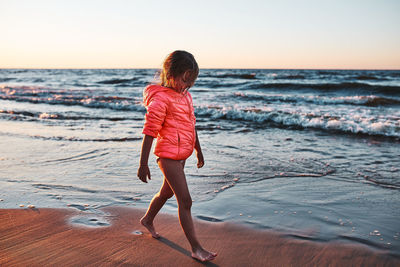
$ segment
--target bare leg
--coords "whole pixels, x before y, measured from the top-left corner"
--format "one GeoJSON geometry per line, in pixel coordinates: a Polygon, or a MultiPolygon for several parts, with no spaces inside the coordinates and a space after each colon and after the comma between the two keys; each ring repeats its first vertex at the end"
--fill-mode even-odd
{"type": "Polygon", "coordinates": [[[207,261],[211,260],[215,258],[217,254],[212,252],[207,251],[203,249],[198,240],[196,235],[192,218],[191,214],[191,210],[192,200],[188,188],[184,171],[184,165],[182,162],[174,160],[161,158],[158,163],[162,172],[170,187],[173,191],[176,197],[178,204],[179,220],[185,234],[191,246],[192,250],[192,257],[197,259],[201,261],[207,261]]]}
{"type": "Polygon", "coordinates": [[[173,192],[170,187],[166,179],[164,178],[163,184],[159,191],[153,198],[146,213],[141,219],[140,221],[143,226],[147,228],[147,230],[151,233],[152,237],[157,238],[161,237],[160,236],[156,231],[153,224],[153,221],[155,217],[168,199],[172,197],[174,193],[173,192]]]}

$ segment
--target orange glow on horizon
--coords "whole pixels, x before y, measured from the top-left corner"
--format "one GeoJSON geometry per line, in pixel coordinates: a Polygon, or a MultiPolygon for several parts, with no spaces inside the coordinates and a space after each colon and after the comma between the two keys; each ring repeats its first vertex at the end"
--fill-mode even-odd
{"type": "Polygon", "coordinates": [[[60,1],[39,0],[34,2],[25,0],[17,1],[5,0],[0,3],[0,28],[3,37],[0,43],[0,68],[158,68],[167,54],[178,49],[186,50],[194,54],[201,68],[330,69],[400,69],[400,36],[397,25],[400,25],[400,18],[396,11],[400,10],[400,2],[393,1],[356,3],[344,1],[327,2],[306,0],[302,3],[294,1],[289,4],[284,2],[253,0],[249,3],[233,2],[228,5],[223,1],[198,3],[190,2],[183,5],[178,1],[156,3],[157,5],[117,0],[113,2],[99,0],[95,2],[89,1],[60,1]],[[180,14],[172,17],[168,14],[180,14]],[[171,35],[171,31],[177,34],[171,35]]]}

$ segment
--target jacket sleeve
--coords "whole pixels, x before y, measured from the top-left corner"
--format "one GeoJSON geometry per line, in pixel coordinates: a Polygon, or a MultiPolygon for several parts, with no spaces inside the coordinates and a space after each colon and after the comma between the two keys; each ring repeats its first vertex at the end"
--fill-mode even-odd
{"type": "Polygon", "coordinates": [[[165,119],[167,112],[167,103],[162,99],[160,97],[154,96],[147,107],[147,112],[145,116],[145,121],[143,130],[143,134],[151,136],[155,138],[157,137],[158,133],[161,129],[165,119]]]}

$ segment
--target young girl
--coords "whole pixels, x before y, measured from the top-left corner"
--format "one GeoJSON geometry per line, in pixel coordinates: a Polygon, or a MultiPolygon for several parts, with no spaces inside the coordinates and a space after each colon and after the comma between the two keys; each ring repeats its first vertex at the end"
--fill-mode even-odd
{"type": "Polygon", "coordinates": [[[148,167],[148,159],[154,137],[158,139],[153,153],[158,157],[157,162],[164,176],[163,184],[160,190],[153,198],[145,215],[140,221],[148,230],[155,239],[160,237],[153,225],[153,220],[166,201],[174,195],[177,200],[180,223],[192,249],[192,257],[202,261],[208,261],[214,259],[217,254],[203,249],[196,236],[191,214],[192,200],[188,188],[184,171],[185,161],[195,149],[198,161],[197,167],[201,168],[204,164],[204,160],[195,126],[195,118],[191,95],[188,90],[194,83],[198,75],[199,69],[193,55],[185,51],[174,51],[165,59],[160,76],[160,85],[153,84],[146,87],[144,91],[144,103],[147,110],[143,132],[144,135],[138,172],[138,178],[147,184],[147,177],[151,179],[150,171],[148,167]]]}

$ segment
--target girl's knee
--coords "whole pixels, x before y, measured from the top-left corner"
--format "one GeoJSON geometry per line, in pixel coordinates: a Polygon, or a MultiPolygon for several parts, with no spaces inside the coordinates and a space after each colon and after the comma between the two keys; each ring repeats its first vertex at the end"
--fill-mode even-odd
{"type": "Polygon", "coordinates": [[[167,200],[171,198],[174,194],[173,192],[160,192],[158,193],[158,197],[160,197],[162,199],[167,200]]]}
{"type": "Polygon", "coordinates": [[[192,200],[190,196],[186,196],[188,197],[184,197],[178,200],[178,202],[179,208],[190,209],[192,205],[192,200]]]}

